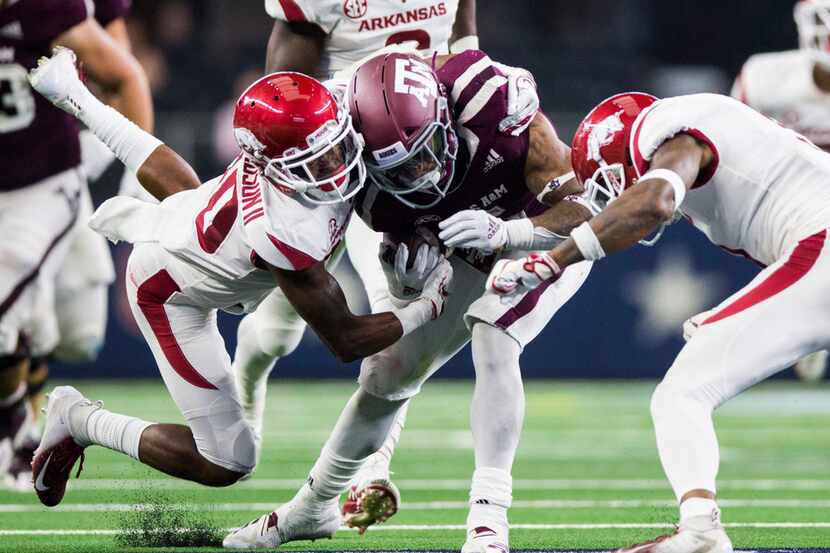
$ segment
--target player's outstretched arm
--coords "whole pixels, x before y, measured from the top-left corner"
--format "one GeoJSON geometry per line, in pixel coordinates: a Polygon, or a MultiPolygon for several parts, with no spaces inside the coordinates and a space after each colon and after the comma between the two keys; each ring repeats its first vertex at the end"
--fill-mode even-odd
{"type": "Polygon", "coordinates": [[[289,23],[275,18],[272,31],[268,41],[266,57],[266,74],[278,71],[296,71],[311,75],[316,75],[321,61],[326,33],[318,26],[312,23],[289,23]]]}
{"type": "Polygon", "coordinates": [[[299,314],[314,330],[335,356],[344,363],[379,352],[425,323],[440,316],[447,296],[447,287],[452,277],[452,268],[446,260],[433,271],[420,297],[403,308],[388,312],[359,316],[351,313],[342,290],[334,277],[329,274],[321,262],[301,271],[292,271],[270,267],[280,287],[299,314]]]}
{"type": "MultiPolygon", "coordinates": [[[[658,148],[652,159],[649,171],[637,183],[626,190],[588,223],[603,254],[610,254],[630,248],[653,232],[662,224],[671,220],[685,193],[693,185],[701,169],[711,161],[711,150],[691,136],[683,134],[668,141],[658,148]],[[667,170],[682,179],[682,190],[675,188],[670,179],[660,175],[659,170],[667,170]]],[[[548,253],[561,269],[586,258],[585,254],[572,236],[548,253]]]]}
{"type": "Polygon", "coordinates": [[[83,65],[85,73],[108,93],[110,105],[144,130],[153,132],[153,111],[151,94],[146,76],[135,58],[112,38],[92,17],[88,19],[65,32],[54,41],[53,46],[63,46],[73,50],[83,65]]]}
{"type": "Polygon", "coordinates": [[[40,59],[37,67],[29,73],[29,80],[33,88],[58,107],[78,118],[131,170],[135,172],[142,185],[155,197],[160,200],[177,192],[198,187],[201,182],[190,165],[157,138],[144,131],[115,110],[99,101],[81,82],[76,71],[74,52],[65,48],[56,48],[53,57],[40,59]]]}
{"type": "Polygon", "coordinates": [[[453,26],[449,43],[450,45],[450,52],[457,53],[469,49],[479,49],[479,44],[477,35],[476,12],[476,0],[459,0],[458,8],[453,26]]]}

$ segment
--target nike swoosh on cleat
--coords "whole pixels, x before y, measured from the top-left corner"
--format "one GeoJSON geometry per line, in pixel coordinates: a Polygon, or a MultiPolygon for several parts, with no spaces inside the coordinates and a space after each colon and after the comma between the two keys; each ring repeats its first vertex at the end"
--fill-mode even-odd
{"type": "Polygon", "coordinates": [[[35,482],[35,489],[40,492],[48,491],[50,489],[48,486],[44,486],[43,480],[46,470],[51,459],[53,453],[50,453],[49,456],[41,468],[41,469],[35,482]]]}

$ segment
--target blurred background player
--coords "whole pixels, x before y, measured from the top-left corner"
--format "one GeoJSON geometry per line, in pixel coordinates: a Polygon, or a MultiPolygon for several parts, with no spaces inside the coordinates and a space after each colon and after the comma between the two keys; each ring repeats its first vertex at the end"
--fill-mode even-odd
{"type": "MultiPolygon", "coordinates": [[[[59,286],[56,278],[83,213],[85,176],[82,170],[78,123],[31,90],[25,75],[41,55],[48,54],[53,45],[66,45],[76,50],[88,77],[105,92],[111,105],[145,128],[152,126],[152,104],[146,80],[136,61],[105,32],[92,16],[91,5],[81,0],[29,0],[25,2],[0,2],[0,146],[4,151],[0,165],[3,181],[0,185],[0,234],[5,237],[0,249],[0,425],[0,469],[7,474],[6,483],[16,486],[25,481],[33,445],[30,432],[34,411],[26,401],[26,394],[36,394],[47,376],[45,359],[59,344],[59,325],[55,310],[59,286]]],[[[104,268],[110,251],[97,249],[93,257],[104,256],[104,268]]],[[[94,305],[82,305],[79,312],[86,315],[94,309],[94,305]]],[[[105,300],[99,312],[105,318],[105,300]]]]}
{"type": "MultiPolygon", "coordinates": [[[[830,0],[801,0],[795,4],[794,15],[799,35],[800,49],[752,55],[745,63],[733,86],[732,96],[799,133],[826,151],[830,151],[830,0]]],[[[828,352],[823,350],[806,356],[795,364],[794,369],[799,378],[806,381],[817,381],[823,378],[827,368],[828,352]]]]}
{"type": "MultiPolygon", "coordinates": [[[[302,72],[323,79],[332,78],[335,72],[345,70],[385,46],[406,43],[427,53],[438,51],[444,53],[478,47],[475,22],[475,0],[416,0],[406,3],[395,0],[382,0],[369,3],[365,0],[265,0],[265,9],[274,20],[266,55],[266,73],[286,70],[302,72]]],[[[234,361],[234,371],[246,415],[261,443],[267,379],[277,360],[288,355],[298,347],[307,325],[295,312],[280,290],[276,290],[254,313],[245,317],[239,326],[234,361]]],[[[382,236],[370,230],[358,217],[353,217],[346,234],[346,250],[367,291],[378,287],[371,284],[376,280],[386,285],[377,256],[382,236]]],[[[390,440],[396,442],[405,421],[404,409],[390,435],[390,440]]],[[[389,458],[381,454],[376,460],[388,466],[389,458]]]]}

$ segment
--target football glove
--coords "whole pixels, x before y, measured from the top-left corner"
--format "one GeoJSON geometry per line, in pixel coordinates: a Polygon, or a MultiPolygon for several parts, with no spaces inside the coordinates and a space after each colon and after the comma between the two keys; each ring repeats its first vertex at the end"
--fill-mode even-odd
{"type": "Polygon", "coordinates": [[[499,124],[499,131],[513,136],[518,136],[527,129],[540,106],[540,102],[535,81],[531,73],[525,69],[498,64],[498,68],[504,73],[508,80],[507,99],[507,115],[499,124]]]}
{"type": "Polygon", "coordinates": [[[405,242],[398,244],[392,263],[389,263],[390,255],[388,250],[397,246],[384,242],[381,246],[379,258],[386,277],[390,292],[396,298],[402,300],[412,300],[420,295],[428,278],[442,259],[438,248],[423,244],[418,248],[412,267],[407,267],[409,258],[409,249],[405,242]]]}
{"type": "Polygon", "coordinates": [[[509,259],[499,260],[494,266],[486,282],[486,291],[502,295],[510,295],[516,293],[523,293],[534,289],[545,281],[558,279],[562,271],[553,259],[545,253],[532,253],[525,257],[513,260],[509,259]]]}
{"type": "Polygon", "coordinates": [[[533,241],[534,226],[529,219],[517,219],[505,221],[482,210],[465,210],[457,213],[439,223],[440,232],[439,237],[447,247],[472,248],[488,252],[492,252],[504,249],[528,247],[533,241]]]}

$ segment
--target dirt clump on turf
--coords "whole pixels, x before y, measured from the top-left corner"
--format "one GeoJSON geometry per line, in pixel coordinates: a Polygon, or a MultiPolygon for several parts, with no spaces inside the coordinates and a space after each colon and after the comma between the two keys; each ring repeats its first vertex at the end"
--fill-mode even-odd
{"type": "Polygon", "coordinates": [[[119,531],[114,538],[120,547],[188,547],[221,546],[223,532],[205,509],[206,505],[183,502],[178,494],[175,500],[161,490],[149,489],[140,492],[136,498],[136,509],[121,514],[118,518],[119,531]]]}

